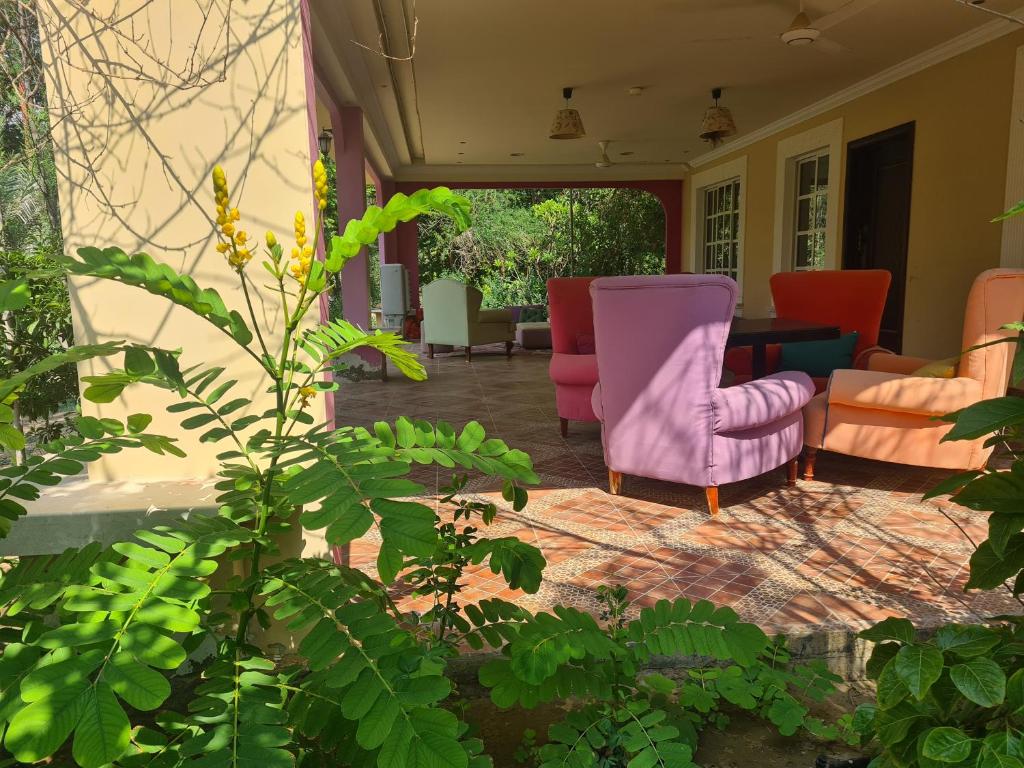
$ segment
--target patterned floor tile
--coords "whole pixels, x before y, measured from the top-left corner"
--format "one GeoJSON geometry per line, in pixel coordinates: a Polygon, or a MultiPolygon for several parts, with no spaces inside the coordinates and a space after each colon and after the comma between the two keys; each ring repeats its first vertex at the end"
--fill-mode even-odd
{"type": "MultiPolygon", "coordinates": [[[[1004,593],[963,593],[972,543],[986,537],[986,518],[941,501],[921,501],[921,493],[946,476],[943,472],[825,454],[819,457],[817,479],[787,489],[781,471],[721,488],[722,513],[713,520],[706,513],[703,489],[627,476],[620,496],[608,495],[599,424],[572,423],[567,439],[560,435],[547,354],[517,350],[509,360],[496,349],[493,354],[475,351],[471,364],[459,353],[423,360],[430,378],[421,383],[392,376],[387,383],[370,380],[344,385],[337,399],[337,423],[365,425],[399,416],[447,421],[459,428],[474,418],[492,435],[531,454],[541,481],[525,510],[516,514],[500,496],[501,482],[488,478],[472,479],[465,492],[496,503],[500,511],[489,535],[516,536],[539,547],[546,558],[545,582],[534,596],[510,590],[488,569],[477,569],[462,596],[465,600],[501,596],[537,611],[561,603],[597,612],[596,587],[602,584],[623,584],[629,590],[634,612],[663,598],[709,599],[772,631],[803,632],[819,629],[861,628],[891,615],[906,615],[927,626],[1021,609],[1004,593]]],[[[345,553],[348,563],[373,571],[379,539],[372,532],[345,553]]],[[[452,477],[450,471],[414,466],[412,478],[423,485],[428,499],[452,477]]],[[[430,602],[419,597],[412,605],[423,611],[430,602]]]]}

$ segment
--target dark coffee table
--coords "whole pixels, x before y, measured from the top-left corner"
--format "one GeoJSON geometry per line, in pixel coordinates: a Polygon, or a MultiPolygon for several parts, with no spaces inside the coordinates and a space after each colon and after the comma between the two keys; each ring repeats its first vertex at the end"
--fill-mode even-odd
{"type": "Polygon", "coordinates": [[[766,348],[768,344],[835,339],[841,335],[839,326],[778,318],[747,318],[735,317],[732,322],[726,346],[751,346],[753,354],[752,359],[752,378],[756,379],[767,375],[766,348]]]}

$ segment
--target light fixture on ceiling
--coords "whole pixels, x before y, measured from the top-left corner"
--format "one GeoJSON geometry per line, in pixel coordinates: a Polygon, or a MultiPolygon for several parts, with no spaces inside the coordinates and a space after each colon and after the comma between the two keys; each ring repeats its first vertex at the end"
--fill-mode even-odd
{"type": "Polygon", "coordinates": [[[332,130],[328,128],[323,128],[318,136],[318,144],[321,155],[325,156],[329,155],[333,136],[332,130]]]}
{"type": "Polygon", "coordinates": [[[804,11],[802,0],[800,1],[798,13],[794,18],[787,30],[780,35],[780,39],[788,45],[795,46],[801,46],[813,43],[820,36],[820,31],[812,25],[811,21],[804,11]]]}
{"type": "Polygon", "coordinates": [[[553,139],[577,139],[585,136],[585,131],[582,120],[578,111],[569,105],[573,92],[573,87],[565,87],[562,92],[566,103],[565,108],[558,110],[552,124],[549,136],[553,139]]]}
{"type": "Polygon", "coordinates": [[[715,103],[705,111],[700,130],[699,138],[709,142],[716,147],[722,143],[723,139],[736,134],[736,126],[729,109],[718,104],[722,91],[722,87],[715,87],[711,93],[715,103]]]}

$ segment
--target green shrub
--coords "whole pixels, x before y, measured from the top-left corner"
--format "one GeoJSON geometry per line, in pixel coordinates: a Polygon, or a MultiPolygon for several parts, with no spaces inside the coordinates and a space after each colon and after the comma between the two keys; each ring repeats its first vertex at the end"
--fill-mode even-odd
{"type": "Polygon", "coordinates": [[[665,600],[641,610],[638,619],[626,622],[626,589],[604,587],[599,590],[604,626],[587,613],[566,607],[528,617],[516,625],[502,657],[484,664],[479,680],[491,690],[492,701],[501,708],[517,705],[529,708],[557,699],[571,699],[579,705],[548,729],[548,743],[534,751],[542,768],[558,766],[656,766],[688,768],[697,748],[699,731],[708,724],[723,728],[729,723],[723,704],[750,711],[768,720],[787,736],[802,728],[823,738],[837,738],[838,729],[810,716],[804,701],[825,699],[838,680],[820,661],[793,666],[783,640],[772,641],[754,624],[740,622],[734,610],[705,601],[665,600]],[[678,680],[644,670],[655,656],[683,657],[691,662],[678,680]]]}

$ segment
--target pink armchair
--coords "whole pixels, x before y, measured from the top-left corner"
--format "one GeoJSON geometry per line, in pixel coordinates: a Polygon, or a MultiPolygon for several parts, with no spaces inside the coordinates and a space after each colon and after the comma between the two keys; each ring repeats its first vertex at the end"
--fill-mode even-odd
{"type": "Polygon", "coordinates": [[[556,404],[562,436],[567,436],[569,421],[597,421],[591,406],[591,393],[598,380],[596,358],[594,351],[594,328],[589,287],[594,277],[556,278],[548,280],[549,312],[553,352],[549,368],[549,375],[556,387],[556,404]]]}
{"type": "Polygon", "coordinates": [[[602,422],[602,437],[611,493],[619,494],[624,473],[704,487],[711,514],[718,512],[718,485],[752,478],[788,463],[788,481],[794,484],[803,435],[801,409],[814,394],[813,382],[805,373],[784,372],[725,389],[719,387],[726,341],[737,298],[737,284],[727,277],[698,275],[598,278],[591,286],[600,384],[593,389],[593,407],[602,422]]]}

